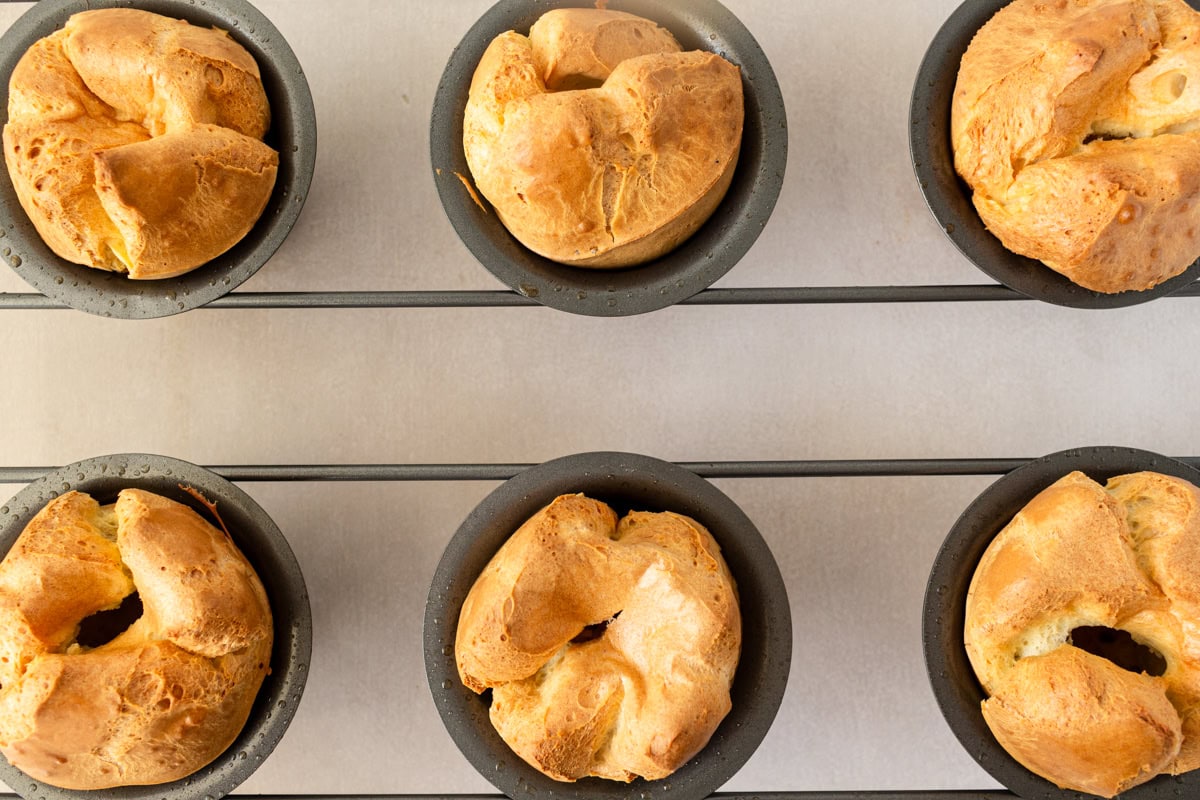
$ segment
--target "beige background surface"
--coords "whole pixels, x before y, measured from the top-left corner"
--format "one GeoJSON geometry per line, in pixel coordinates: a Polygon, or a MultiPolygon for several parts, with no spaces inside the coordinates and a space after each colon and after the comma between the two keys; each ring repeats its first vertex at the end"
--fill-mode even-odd
{"type": "MultiPolygon", "coordinates": [[[[0,440],[5,466],[57,465],[112,452],[157,452],[201,464],[531,462],[594,449],[630,450],[670,460],[1033,456],[1087,443],[1132,445],[1173,455],[1200,455],[1200,428],[1194,422],[1200,301],[1170,298],[1126,310],[1087,313],[1032,302],[755,307],[678,307],[635,318],[593,320],[539,308],[464,310],[198,310],[160,321],[114,322],[71,311],[0,311],[0,440]]],[[[928,688],[921,657],[920,612],[924,582],[935,551],[960,510],[992,479],[954,478],[718,480],[753,519],[775,551],[789,588],[796,637],[791,681],[775,727],[727,790],[982,788],[994,785],[948,733],[928,688]]],[[[491,792],[445,734],[426,687],[419,634],[428,581],[450,535],[493,483],[355,484],[245,484],[283,529],[303,566],[312,596],[316,640],[309,686],[289,734],[243,792],[491,792]]],[[[762,44],[782,84],[790,121],[788,177],[774,216],[757,244],[719,286],[985,283],[989,280],[955,252],[924,207],[907,155],[908,100],[918,62],[956,0],[862,0],[858,2],[726,0],[762,44]]],[[[428,160],[427,131],[433,92],[449,52],[490,1],[258,0],[294,48],[309,77],[319,122],[319,157],[311,194],[294,234],[245,290],[493,289],[501,287],[458,241],[437,201],[428,160]]],[[[0,292],[29,291],[16,274],[4,269],[0,292]]],[[[28,5],[4,3],[0,23],[7,27],[28,5]]]]}

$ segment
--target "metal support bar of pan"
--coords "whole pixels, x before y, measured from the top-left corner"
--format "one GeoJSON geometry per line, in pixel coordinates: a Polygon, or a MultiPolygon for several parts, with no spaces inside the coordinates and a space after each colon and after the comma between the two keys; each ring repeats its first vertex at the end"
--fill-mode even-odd
{"type": "MultiPolygon", "coordinates": [[[[1031,299],[1001,284],[982,285],[950,285],[783,287],[707,289],[683,301],[679,305],[757,305],[964,302],[1026,300],[1031,299]]],[[[233,292],[210,302],[204,307],[213,309],[316,308],[452,308],[538,306],[537,301],[510,290],[431,290],[427,291],[325,291],[303,292],[233,292]]],[[[0,293],[0,309],[21,310],[65,309],[69,307],[38,293],[0,293]]],[[[1199,281],[1173,293],[1172,297],[1200,297],[1199,281]]]]}
{"type": "MultiPolygon", "coordinates": [[[[933,791],[840,791],[741,793],[717,793],[710,796],[710,800],[1014,800],[1016,795],[1000,790],[937,790],[933,791]]],[[[442,794],[428,795],[358,795],[315,795],[228,795],[228,800],[310,800],[507,800],[501,795],[442,794]]],[[[0,800],[21,800],[16,794],[0,794],[0,800]]]]}
{"type": "MultiPolygon", "coordinates": [[[[677,462],[680,466],[706,478],[807,478],[968,476],[1005,474],[1032,460],[1027,458],[1003,458],[999,459],[918,459],[677,462]]],[[[397,464],[255,465],[213,466],[207,468],[228,480],[236,482],[283,482],[316,481],[368,482],[414,481],[504,481],[534,465],[514,464],[397,464]]],[[[57,467],[0,466],[0,484],[25,484],[35,481],[57,467]]],[[[1180,461],[1200,469],[1200,457],[1175,457],[1180,461]]]]}

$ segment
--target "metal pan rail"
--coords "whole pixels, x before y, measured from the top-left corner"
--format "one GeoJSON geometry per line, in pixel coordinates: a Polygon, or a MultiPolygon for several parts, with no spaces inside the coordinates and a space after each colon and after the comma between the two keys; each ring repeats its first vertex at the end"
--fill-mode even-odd
{"type": "MultiPolygon", "coordinates": [[[[973,476],[1005,474],[1033,460],[1029,458],[944,458],[940,459],[878,459],[676,462],[680,466],[708,479],[737,478],[813,478],[973,476]]],[[[437,481],[504,481],[535,465],[529,463],[453,464],[354,464],[230,465],[205,467],[221,477],[234,482],[287,482],[310,481],[352,482],[437,481]]],[[[58,467],[41,466],[0,466],[0,484],[25,484],[33,482],[58,467]]],[[[1200,457],[1176,457],[1174,459],[1200,469],[1200,457]]]]}
{"type": "MultiPolygon", "coordinates": [[[[776,305],[1003,301],[1032,299],[998,283],[978,285],[935,285],[729,288],[706,289],[678,304],[683,305],[776,305]]],[[[220,309],[309,308],[448,308],[538,306],[538,301],[510,290],[417,291],[233,292],[210,302],[204,308],[220,309]]],[[[35,310],[64,309],[68,306],[36,293],[0,293],[0,309],[35,310]]],[[[1199,281],[1173,293],[1171,297],[1200,297],[1199,281]]]]}
{"type": "MultiPolygon", "coordinates": [[[[728,793],[716,793],[710,796],[712,800],[1012,800],[1017,796],[1006,791],[978,790],[956,791],[939,790],[935,791],[824,791],[802,792],[728,793]]],[[[470,794],[342,795],[314,794],[310,795],[256,795],[235,794],[226,796],[228,800],[495,800],[506,800],[504,795],[470,794]]],[[[21,800],[17,794],[0,794],[0,800],[21,800]]]]}

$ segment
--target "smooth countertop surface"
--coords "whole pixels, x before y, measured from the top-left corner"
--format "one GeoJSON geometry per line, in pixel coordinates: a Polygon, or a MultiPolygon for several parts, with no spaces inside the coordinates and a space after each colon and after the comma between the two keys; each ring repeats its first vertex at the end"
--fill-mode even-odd
{"type": "MultiPolygon", "coordinates": [[[[159,321],[114,321],[67,310],[0,311],[0,438],[5,466],[53,466],[116,452],[156,452],[204,465],[339,463],[531,463],[589,450],[626,450],[673,461],[875,458],[1030,457],[1090,443],[1128,445],[1177,456],[1200,455],[1200,427],[1194,422],[1200,299],[1166,298],[1124,310],[1078,311],[1032,302],[675,307],[631,318],[593,319],[541,308],[322,310],[200,309],[159,321]]],[[[929,566],[950,525],[992,476],[942,478],[728,479],[715,481],[753,519],[776,554],[789,590],[795,637],[790,685],[772,731],[727,791],[988,788],[995,785],[953,738],[934,704],[921,658],[920,607],[929,566]]],[[[241,793],[413,793],[494,791],[462,758],[440,722],[425,681],[420,625],[429,581],[446,542],[493,482],[363,483],[243,483],[281,527],[299,558],[311,593],[315,635],[311,676],[290,733],[241,793]]],[[[908,102],[917,65],[955,0],[864,0],[858,3],[726,1],[763,46],[780,80],[789,118],[789,165],[775,214],[751,252],[717,286],[740,287],[990,283],[948,241],[925,208],[907,153],[908,102]]],[[[285,246],[241,289],[251,291],[503,289],[459,242],[437,200],[428,153],[429,106],[448,55],[490,0],[344,0],[258,0],[303,63],[317,107],[318,166],[305,209],[285,246]]],[[[0,292],[30,291],[14,271],[0,270],[0,292]]],[[[0,4],[0,25],[9,26],[29,4],[0,4]]],[[[0,501],[21,487],[0,484],[0,501]]]]}

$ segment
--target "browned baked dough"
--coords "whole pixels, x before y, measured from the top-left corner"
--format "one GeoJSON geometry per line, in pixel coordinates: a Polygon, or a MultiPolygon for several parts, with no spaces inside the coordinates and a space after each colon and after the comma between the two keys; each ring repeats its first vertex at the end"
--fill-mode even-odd
{"type": "Polygon", "coordinates": [[[212,761],[235,740],[246,720],[269,665],[273,637],[272,618],[266,594],[254,570],[230,540],[186,506],[142,490],[125,489],[113,505],[102,507],[86,494],[70,492],[50,502],[29,523],[0,565],[0,749],[11,764],[37,780],[69,789],[101,789],[125,785],[155,784],[181,779],[212,761]],[[108,643],[88,650],[75,642],[81,620],[99,611],[114,608],[135,591],[140,595],[144,613],[131,627],[108,643]]]}
{"type": "Polygon", "coordinates": [[[10,79],[9,118],[3,133],[5,157],[18,198],[46,244],[63,259],[101,269],[122,272],[136,279],[168,278],[194,269],[228,250],[250,230],[268,202],[277,174],[278,154],[262,142],[271,116],[258,67],[248,52],[220,30],[192,27],[185,22],[134,9],[104,9],[73,14],[64,28],[35,43],[17,64],[10,79]]]}
{"type": "Polygon", "coordinates": [[[968,591],[964,637],[971,664],[989,698],[981,704],[984,717],[1000,744],[1025,767],[1061,787],[1108,797],[1164,773],[1178,774],[1200,767],[1200,490],[1184,480],[1147,471],[1115,477],[1104,487],[1075,471],[1041,492],[1001,531],[982,556],[968,591]],[[1128,671],[1069,642],[1072,630],[1092,626],[1124,630],[1166,658],[1166,672],[1160,677],[1128,671]]]}
{"type": "Polygon", "coordinates": [[[632,512],[619,520],[609,506],[581,495],[562,495],[531,518],[503,545],[474,584],[462,607],[454,649],[461,679],[476,693],[492,687],[491,720],[505,741],[528,763],[556,780],[571,781],[591,775],[622,781],[664,778],[701,750],[731,707],[730,688],[740,651],[741,627],[735,584],[710,533],[693,519],[671,513],[632,512]],[[600,638],[572,642],[586,627],[608,622],[600,638]]]}
{"type": "Polygon", "coordinates": [[[986,225],[1011,251],[1040,260],[1082,287],[1105,293],[1148,289],[1184,271],[1200,254],[1200,14],[1181,0],[1013,0],[978,31],[962,60],[952,104],[951,136],[957,170],[972,188],[974,204],[986,225]]]}
{"type": "Polygon", "coordinates": [[[510,31],[494,39],[474,73],[464,119],[464,149],[474,182],[515,237],[533,251],[561,263],[598,268],[627,266],[649,261],[675,248],[711,215],[729,187],[739,153],[744,115],[740,70],[716,54],[697,51],[683,53],[671,34],[649,21],[622,12],[574,8],[549,11],[534,24],[528,37],[510,31]]]}

